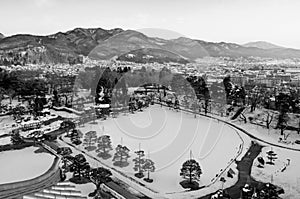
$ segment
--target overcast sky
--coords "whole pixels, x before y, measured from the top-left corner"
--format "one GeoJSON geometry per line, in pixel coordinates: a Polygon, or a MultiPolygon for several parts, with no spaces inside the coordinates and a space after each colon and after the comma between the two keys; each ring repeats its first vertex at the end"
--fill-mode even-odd
{"type": "Polygon", "coordinates": [[[180,0],[0,0],[0,32],[6,35],[10,35],[20,33],[26,33],[43,35],[54,33],[60,31],[66,31],[76,27],[99,27],[107,29],[115,28],[119,27],[125,29],[156,28],[170,29],[192,38],[216,42],[221,41],[238,43],[242,44],[251,41],[255,41],[262,40],[271,42],[278,45],[289,47],[300,48],[300,0],[180,0]]]}

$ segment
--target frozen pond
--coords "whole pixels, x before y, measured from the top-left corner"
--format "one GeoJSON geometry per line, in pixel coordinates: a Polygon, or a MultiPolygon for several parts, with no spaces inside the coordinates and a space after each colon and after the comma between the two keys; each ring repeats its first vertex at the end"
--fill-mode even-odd
{"type": "Polygon", "coordinates": [[[46,153],[35,153],[33,152],[39,148],[34,147],[30,147],[20,150],[8,151],[0,152],[0,161],[1,165],[0,170],[0,184],[15,182],[19,181],[28,180],[39,176],[46,172],[51,166],[54,160],[54,156],[46,153]]]}

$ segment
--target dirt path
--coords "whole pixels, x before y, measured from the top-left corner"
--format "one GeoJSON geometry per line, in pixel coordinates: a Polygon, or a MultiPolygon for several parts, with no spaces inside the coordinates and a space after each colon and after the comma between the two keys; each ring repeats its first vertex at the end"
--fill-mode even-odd
{"type": "MultiPolygon", "coordinates": [[[[263,183],[257,181],[251,177],[251,170],[253,163],[254,159],[259,155],[263,147],[260,145],[256,143],[252,142],[252,144],[249,149],[245,156],[240,160],[242,161],[237,162],[237,168],[239,172],[238,176],[238,180],[235,185],[232,186],[224,190],[230,195],[231,198],[236,199],[240,198],[241,191],[241,187],[243,187],[246,183],[250,185],[251,186],[256,186],[263,183]]],[[[214,193],[202,197],[198,199],[210,199],[211,195],[216,194],[214,193]]]]}

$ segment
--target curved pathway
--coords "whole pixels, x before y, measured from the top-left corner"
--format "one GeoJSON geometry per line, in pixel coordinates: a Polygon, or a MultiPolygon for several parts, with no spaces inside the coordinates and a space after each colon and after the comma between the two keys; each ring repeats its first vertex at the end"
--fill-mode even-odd
{"type": "MultiPolygon", "coordinates": [[[[239,161],[237,163],[237,168],[239,172],[238,175],[238,181],[232,186],[224,190],[226,192],[231,196],[229,197],[236,199],[240,198],[241,191],[241,187],[242,187],[247,183],[252,186],[256,187],[260,184],[265,184],[257,181],[251,177],[251,171],[254,159],[260,154],[261,150],[263,147],[260,145],[256,143],[252,142],[252,144],[245,156],[239,161]]],[[[212,195],[216,193],[212,193],[205,196],[199,198],[201,199],[210,199],[212,195]]]]}

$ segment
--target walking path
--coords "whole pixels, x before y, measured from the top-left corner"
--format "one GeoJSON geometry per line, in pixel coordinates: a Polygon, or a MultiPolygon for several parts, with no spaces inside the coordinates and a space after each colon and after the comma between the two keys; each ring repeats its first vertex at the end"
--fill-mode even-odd
{"type": "MultiPolygon", "coordinates": [[[[250,185],[255,187],[260,184],[265,184],[257,181],[251,177],[251,170],[253,163],[254,159],[260,154],[262,147],[262,146],[256,143],[252,142],[252,144],[245,156],[240,160],[242,161],[237,162],[237,168],[239,172],[238,177],[238,181],[232,186],[224,190],[226,192],[231,196],[229,197],[236,199],[240,198],[241,191],[241,187],[243,187],[246,183],[250,185]]],[[[211,194],[198,198],[201,199],[210,199],[212,195],[216,194],[215,193],[211,193],[211,194]]]]}

